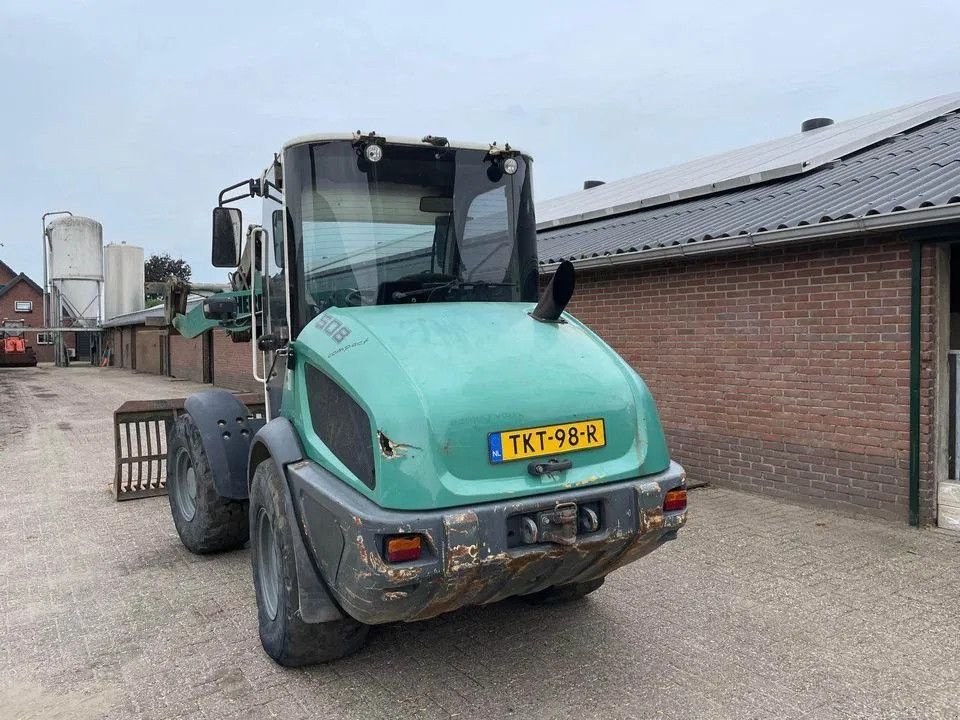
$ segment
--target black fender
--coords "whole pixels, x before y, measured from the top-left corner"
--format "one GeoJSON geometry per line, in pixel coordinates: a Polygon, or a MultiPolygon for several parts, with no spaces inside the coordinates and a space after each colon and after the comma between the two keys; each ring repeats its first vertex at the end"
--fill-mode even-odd
{"type": "Polygon", "coordinates": [[[302,533],[303,524],[292,499],[289,480],[286,468],[289,464],[303,460],[304,456],[298,435],[292,423],[286,417],[277,417],[261,427],[251,443],[248,466],[248,482],[251,482],[257,466],[262,462],[273,462],[279,474],[284,480],[283,497],[287,517],[293,519],[291,525],[297,576],[299,613],[305,623],[320,623],[343,619],[345,616],[333,599],[319,570],[303,542],[302,533]]]}
{"type": "Polygon", "coordinates": [[[196,393],[187,398],[184,405],[185,410],[191,417],[199,430],[204,450],[213,473],[215,490],[222,497],[241,500],[248,498],[247,467],[250,447],[257,432],[263,427],[266,420],[252,417],[248,407],[227,390],[212,389],[196,393]]]}
{"type": "Polygon", "coordinates": [[[265,424],[257,431],[250,444],[247,466],[247,484],[252,483],[253,475],[258,464],[263,461],[269,459],[274,463],[280,476],[286,478],[285,466],[303,459],[304,455],[298,434],[292,423],[285,417],[280,416],[265,424]]]}

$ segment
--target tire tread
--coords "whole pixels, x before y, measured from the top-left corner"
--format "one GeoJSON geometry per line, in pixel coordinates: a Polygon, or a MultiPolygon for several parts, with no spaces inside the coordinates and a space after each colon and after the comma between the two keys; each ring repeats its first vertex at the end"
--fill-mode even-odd
{"type": "Polygon", "coordinates": [[[348,617],[322,623],[306,623],[300,618],[296,600],[299,592],[292,546],[292,529],[284,511],[283,482],[271,460],[266,460],[256,467],[250,495],[249,520],[254,587],[258,585],[256,566],[258,560],[257,544],[254,540],[258,510],[262,506],[266,509],[281,544],[280,550],[282,573],[279,608],[277,618],[271,620],[262,609],[257,586],[259,630],[264,651],[280,665],[294,667],[329,662],[346,656],[358,650],[365,642],[370,627],[348,617]]]}
{"type": "Polygon", "coordinates": [[[195,473],[197,484],[197,512],[191,521],[185,520],[176,505],[174,494],[167,490],[175,525],[183,544],[194,554],[209,554],[242,548],[249,538],[248,519],[248,501],[223,498],[217,493],[211,468],[202,441],[199,429],[189,414],[185,413],[176,418],[168,443],[168,456],[167,461],[168,485],[176,480],[168,476],[175,471],[174,463],[177,449],[181,447],[186,449],[195,473]]]}

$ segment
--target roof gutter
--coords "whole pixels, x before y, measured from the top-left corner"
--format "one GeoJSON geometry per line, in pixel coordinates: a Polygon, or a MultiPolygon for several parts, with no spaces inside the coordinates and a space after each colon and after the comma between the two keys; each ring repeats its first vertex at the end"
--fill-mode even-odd
{"type": "MultiPolygon", "coordinates": [[[[575,267],[582,270],[631,265],[672,258],[698,256],[756,247],[774,246],[789,243],[824,240],[910,228],[919,228],[960,221],[960,203],[948,205],[916,209],[768,231],[749,233],[732,237],[682,244],[642,251],[626,252],[572,260],[575,267]]],[[[547,273],[555,270],[559,262],[540,264],[540,272],[547,273]]]]}

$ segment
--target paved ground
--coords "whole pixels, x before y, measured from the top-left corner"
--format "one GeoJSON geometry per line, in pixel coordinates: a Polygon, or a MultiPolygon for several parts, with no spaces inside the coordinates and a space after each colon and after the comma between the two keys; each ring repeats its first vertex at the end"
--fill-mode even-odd
{"type": "Polygon", "coordinates": [[[678,542],[611,576],[603,589],[582,603],[540,610],[515,602],[461,611],[434,621],[378,628],[361,654],[334,665],[297,671],[279,669],[259,650],[247,551],[207,559],[189,555],[176,538],[165,497],[116,504],[108,491],[112,473],[111,410],[124,399],[174,396],[189,393],[193,385],[116,370],[42,368],[0,371],[0,718],[364,718],[519,718],[859,718],[960,717],[960,545],[952,536],[835,515],[710,488],[692,493],[691,521],[678,542]]]}

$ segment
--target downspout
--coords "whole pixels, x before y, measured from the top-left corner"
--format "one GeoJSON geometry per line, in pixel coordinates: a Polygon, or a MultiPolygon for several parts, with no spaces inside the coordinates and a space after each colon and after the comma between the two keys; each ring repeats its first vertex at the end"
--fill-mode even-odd
{"type": "Polygon", "coordinates": [[[920,385],[921,351],[922,251],[923,245],[918,239],[911,242],[911,310],[910,333],[910,406],[909,425],[910,429],[909,448],[909,521],[911,526],[919,527],[920,523],[920,385]]]}

